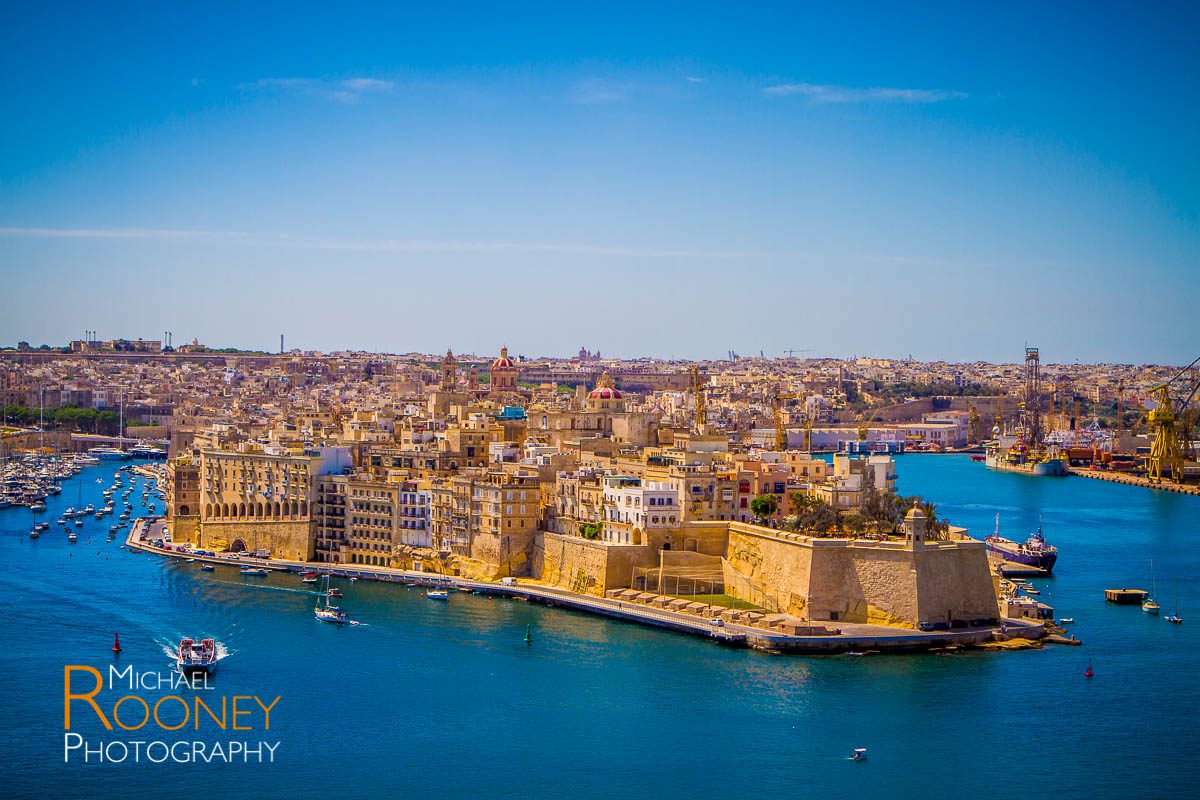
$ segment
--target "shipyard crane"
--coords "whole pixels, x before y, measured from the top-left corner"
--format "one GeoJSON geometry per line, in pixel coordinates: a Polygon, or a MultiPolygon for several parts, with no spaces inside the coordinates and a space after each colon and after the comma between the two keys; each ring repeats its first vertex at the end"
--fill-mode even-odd
{"type": "Polygon", "coordinates": [[[788,358],[794,358],[796,353],[804,353],[815,352],[811,349],[786,349],[782,352],[784,352],[788,358]]]}
{"type": "Polygon", "coordinates": [[[875,416],[875,411],[869,408],[860,415],[857,424],[857,434],[859,442],[866,442],[869,435],[869,425],[875,416]]]}
{"type": "Polygon", "coordinates": [[[698,367],[694,363],[691,367],[692,389],[695,399],[695,424],[697,433],[703,434],[707,426],[707,416],[704,389],[700,381],[698,367]]]}
{"type": "Polygon", "coordinates": [[[1148,479],[1161,483],[1165,474],[1178,483],[1183,483],[1186,456],[1191,444],[1191,429],[1199,416],[1192,404],[1200,385],[1200,378],[1193,378],[1190,390],[1185,393],[1179,392],[1178,414],[1171,393],[1172,384],[1186,390],[1186,382],[1180,379],[1200,363],[1199,356],[1170,379],[1152,388],[1152,399],[1147,404],[1146,418],[1153,430],[1154,435],[1148,460],[1148,479]]]}
{"type": "Polygon", "coordinates": [[[981,422],[981,417],[975,405],[972,403],[968,405],[968,442],[971,444],[977,444],[982,439],[980,430],[981,422]]]}

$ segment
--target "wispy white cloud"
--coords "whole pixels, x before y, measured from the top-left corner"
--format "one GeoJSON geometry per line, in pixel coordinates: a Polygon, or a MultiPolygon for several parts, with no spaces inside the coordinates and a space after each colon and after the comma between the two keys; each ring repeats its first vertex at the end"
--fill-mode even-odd
{"type": "Polygon", "coordinates": [[[575,82],[569,89],[567,95],[568,102],[584,105],[589,105],[621,102],[627,99],[632,92],[633,84],[626,82],[619,82],[601,78],[592,78],[575,82]]]}
{"type": "Polygon", "coordinates": [[[333,239],[279,235],[234,231],[134,228],[86,228],[0,227],[0,238],[89,239],[143,241],[173,241],[203,243],[225,243],[340,251],[412,253],[548,253],[634,257],[740,258],[768,255],[764,253],[637,247],[588,243],[565,243],[365,239],[333,239]]]}
{"type": "Polygon", "coordinates": [[[237,88],[246,91],[285,93],[298,94],[349,103],[356,103],[366,94],[387,92],[396,87],[393,81],[370,77],[354,77],[342,79],[293,78],[265,78],[247,83],[239,84],[237,88]]]}
{"type": "Polygon", "coordinates": [[[685,81],[692,83],[702,83],[707,82],[705,78],[697,76],[685,76],[685,81]]]}
{"type": "Polygon", "coordinates": [[[814,102],[836,104],[873,103],[930,104],[959,99],[964,99],[969,96],[962,91],[881,87],[861,88],[801,82],[771,85],[764,88],[763,93],[770,96],[803,96],[814,102]]]}

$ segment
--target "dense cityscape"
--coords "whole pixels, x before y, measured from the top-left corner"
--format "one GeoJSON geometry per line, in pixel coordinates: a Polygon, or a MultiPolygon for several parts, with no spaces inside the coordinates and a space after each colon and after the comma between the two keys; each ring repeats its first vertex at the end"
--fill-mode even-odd
{"type": "MultiPolygon", "coordinates": [[[[190,553],[253,554],[285,564],[341,565],[490,582],[520,579],[582,595],[628,600],[688,616],[744,624],[753,644],[756,630],[788,635],[791,648],[852,647],[862,639],[805,642],[799,634],[880,633],[879,627],[925,631],[982,628],[971,643],[1008,639],[995,628],[1003,617],[1047,619],[1054,610],[1019,591],[1002,552],[936,514],[937,497],[897,497],[894,456],[904,453],[977,453],[992,469],[1068,471],[1164,488],[1153,399],[1160,386],[1195,391],[1188,369],[1178,366],[1041,364],[1039,350],[1027,347],[1023,364],[929,363],[871,358],[741,357],[705,362],[607,359],[585,348],[566,358],[462,355],[211,351],[196,342],[178,348],[143,339],[100,341],[90,337],[60,349],[20,347],[2,353],[5,456],[122,453],[135,445],[166,460],[164,530],[156,544],[190,553]],[[911,563],[878,559],[882,547],[920,552],[926,540],[930,549],[911,563]],[[825,564],[815,538],[842,542],[841,563],[825,564]],[[857,573],[853,588],[810,579],[816,572],[834,574],[857,573]],[[888,572],[901,562],[912,567],[913,580],[888,572]],[[939,591],[918,588],[937,579],[939,591]]],[[[1194,405],[1184,396],[1171,431],[1182,458],[1167,466],[1166,485],[1195,492],[1194,405]]],[[[38,502],[9,491],[5,503],[38,502]]]]}

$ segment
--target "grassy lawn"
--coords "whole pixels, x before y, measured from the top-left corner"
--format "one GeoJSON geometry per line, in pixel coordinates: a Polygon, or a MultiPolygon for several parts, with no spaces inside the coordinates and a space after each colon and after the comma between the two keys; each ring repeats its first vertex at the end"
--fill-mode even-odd
{"type": "Polygon", "coordinates": [[[704,603],[712,605],[743,610],[750,610],[761,611],[762,609],[746,601],[732,597],[726,594],[702,594],[694,595],[680,594],[672,596],[691,601],[704,603]]]}

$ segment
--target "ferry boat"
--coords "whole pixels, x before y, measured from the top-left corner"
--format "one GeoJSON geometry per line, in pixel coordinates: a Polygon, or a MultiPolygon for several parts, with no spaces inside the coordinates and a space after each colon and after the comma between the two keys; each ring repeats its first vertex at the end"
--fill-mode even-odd
{"type": "Polygon", "coordinates": [[[1040,525],[1035,533],[1020,544],[999,536],[999,521],[997,514],[996,532],[985,539],[985,546],[988,552],[993,553],[1008,562],[1034,567],[1043,570],[1048,573],[1052,572],[1057,559],[1057,548],[1046,543],[1040,525]]]}
{"type": "Polygon", "coordinates": [[[198,642],[190,638],[183,638],[179,644],[177,654],[177,668],[182,674],[210,673],[215,671],[218,659],[215,641],[211,638],[206,638],[198,642]]]}

